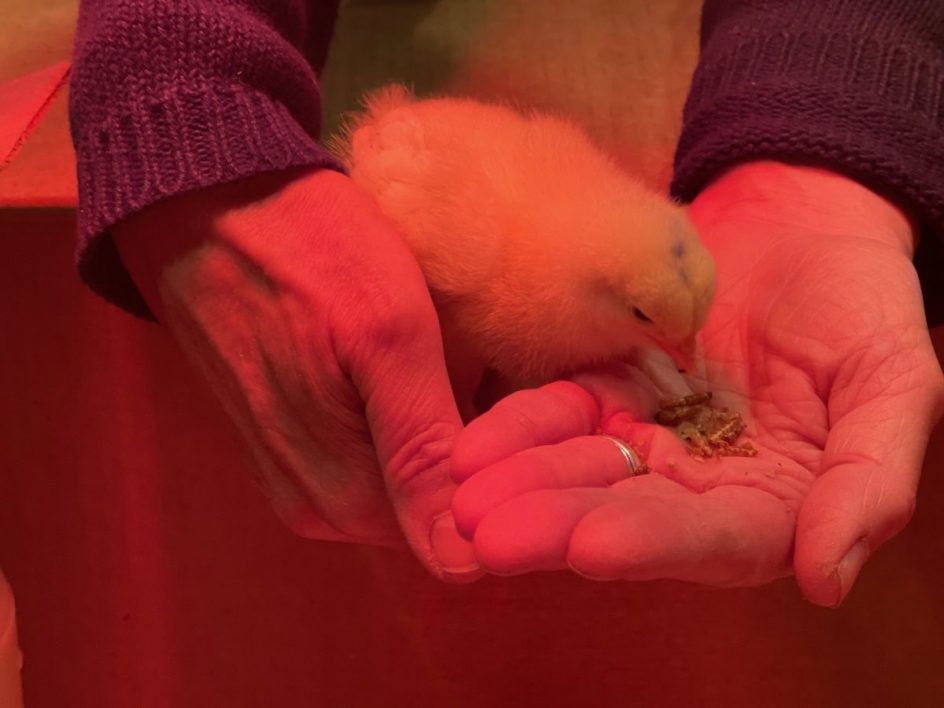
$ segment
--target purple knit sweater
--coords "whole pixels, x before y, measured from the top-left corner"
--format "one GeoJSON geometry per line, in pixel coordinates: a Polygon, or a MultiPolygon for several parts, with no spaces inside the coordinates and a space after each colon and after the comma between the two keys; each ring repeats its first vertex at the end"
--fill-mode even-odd
{"type": "MultiPolygon", "coordinates": [[[[81,277],[100,294],[140,316],[149,314],[107,234],[113,225],[137,210],[173,195],[262,172],[300,166],[340,167],[319,144],[320,96],[317,77],[324,60],[339,3],[329,0],[82,0],[70,98],[71,128],[78,158],[79,200],[78,266],[81,277]]],[[[916,259],[932,321],[944,321],[944,288],[938,284],[944,231],[944,0],[705,0],[702,22],[701,55],[685,110],[672,190],[677,197],[689,201],[723,168],[746,160],[768,158],[824,166],[847,174],[892,199],[920,219],[923,235],[916,259]]]]}

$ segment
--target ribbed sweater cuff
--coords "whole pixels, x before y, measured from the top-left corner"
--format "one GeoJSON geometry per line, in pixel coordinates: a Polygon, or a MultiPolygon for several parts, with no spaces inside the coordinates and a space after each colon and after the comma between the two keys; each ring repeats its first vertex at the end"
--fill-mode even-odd
{"type": "Polygon", "coordinates": [[[122,263],[108,229],[135,212],[171,196],[266,172],[302,167],[324,167],[343,171],[343,167],[300,126],[285,107],[266,95],[241,84],[205,83],[191,86],[176,85],[155,95],[127,97],[119,101],[123,109],[107,114],[98,124],[83,124],[73,138],[76,147],[80,200],[78,223],[77,261],[80,278],[99,294],[135,315],[152,319],[152,315],[122,263]]]}
{"type": "Polygon", "coordinates": [[[708,30],[685,111],[683,129],[677,149],[672,192],[678,199],[689,201],[726,168],[747,161],[765,159],[820,166],[844,173],[895,202],[921,221],[923,239],[915,258],[932,322],[941,318],[942,293],[935,276],[944,264],[940,239],[944,232],[944,65],[941,50],[892,31],[888,37],[854,36],[855,23],[849,23],[849,33],[833,32],[834,23],[824,22],[819,30],[816,17],[804,23],[793,9],[791,18],[770,18],[768,33],[744,35],[735,18],[708,30]]]}

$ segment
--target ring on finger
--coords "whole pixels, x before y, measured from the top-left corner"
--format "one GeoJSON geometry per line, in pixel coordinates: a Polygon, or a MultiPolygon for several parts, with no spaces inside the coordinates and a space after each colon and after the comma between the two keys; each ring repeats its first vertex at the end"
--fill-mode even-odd
{"type": "Polygon", "coordinates": [[[635,450],[627,443],[615,437],[607,435],[603,435],[603,437],[612,442],[622,454],[626,462],[629,469],[629,477],[644,474],[649,471],[644,463],[643,464],[635,450]]]}

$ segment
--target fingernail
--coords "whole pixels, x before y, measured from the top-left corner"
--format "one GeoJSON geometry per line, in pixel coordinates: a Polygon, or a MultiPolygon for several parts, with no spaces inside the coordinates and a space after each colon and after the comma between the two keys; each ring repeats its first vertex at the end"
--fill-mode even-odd
{"type": "Polygon", "coordinates": [[[452,513],[447,511],[435,518],[431,527],[430,536],[431,546],[436,559],[439,563],[443,572],[451,574],[463,574],[478,571],[480,567],[475,556],[473,546],[460,535],[456,527],[452,513]]]}
{"type": "Polygon", "coordinates": [[[866,539],[861,539],[849,550],[840,562],[836,571],[839,583],[838,599],[834,606],[839,606],[844,600],[869,556],[869,548],[866,539]]]}

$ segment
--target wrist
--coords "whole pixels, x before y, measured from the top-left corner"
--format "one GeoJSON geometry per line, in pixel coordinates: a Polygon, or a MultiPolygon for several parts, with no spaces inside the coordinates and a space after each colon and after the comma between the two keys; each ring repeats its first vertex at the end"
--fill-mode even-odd
{"type": "Polygon", "coordinates": [[[151,310],[160,321],[164,304],[160,296],[160,280],[168,268],[188,254],[218,237],[224,229],[225,219],[238,214],[246,208],[273,202],[276,195],[303,173],[293,172],[265,173],[234,182],[222,184],[191,192],[180,194],[146,208],[118,224],[112,229],[112,237],[122,261],[151,310]]]}
{"type": "Polygon", "coordinates": [[[771,226],[793,227],[807,233],[811,231],[824,234],[854,235],[879,241],[896,249],[911,259],[916,245],[917,231],[913,220],[898,206],[849,177],[825,169],[767,161],[758,161],[741,164],[721,174],[701,192],[691,206],[692,216],[696,223],[707,226],[720,220],[771,226]]]}

